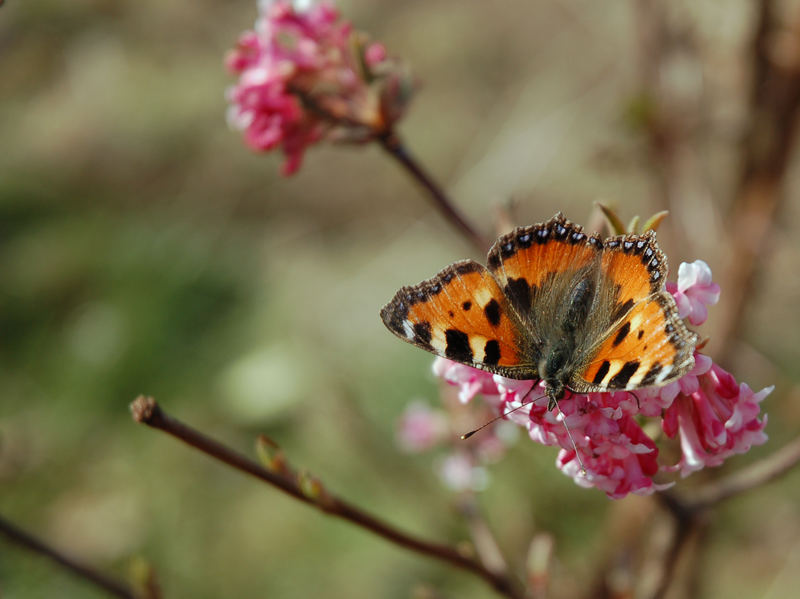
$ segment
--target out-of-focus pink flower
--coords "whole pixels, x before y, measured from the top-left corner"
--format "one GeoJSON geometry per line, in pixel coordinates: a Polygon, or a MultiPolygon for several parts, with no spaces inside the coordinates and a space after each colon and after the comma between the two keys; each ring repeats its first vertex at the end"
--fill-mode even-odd
{"type": "Polygon", "coordinates": [[[454,490],[480,490],[486,486],[489,475],[484,465],[498,461],[505,453],[508,447],[516,441],[518,428],[514,423],[503,420],[492,421],[494,413],[482,404],[466,405],[479,393],[485,398],[493,397],[496,404],[500,403],[499,396],[489,396],[490,392],[497,392],[492,375],[439,357],[433,364],[434,373],[459,389],[458,400],[452,397],[445,401],[446,411],[434,409],[420,402],[413,402],[408,405],[398,422],[397,435],[398,444],[406,451],[417,452],[439,447],[446,449],[446,453],[437,463],[437,473],[444,484],[454,490]],[[459,435],[469,432],[470,428],[488,425],[467,444],[459,435]]]}
{"type": "Polygon", "coordinates": [[[708,316],[707,306],[718,303],[720,292],[719,284],[713,282],[711,270],[703,260],[697,260],[692,263],[680,263],[677,283],[667,282],[667,289],[674,297],[677,305],[680,317],[688,319],[691,324],[696,326],[704,323],[708,316]]]}
{"type": "Polygon", "coordinates": [[[426,404],[416,400],[407,406],[398,423],[397,438],[399,445],[405,450],[411,452],[420,452],[430,449],[442,441],[449,428],[444,412],[440,410],[435,410],[426,404]]]}
{"type": "Polygon", "coordinates": [[[767,439],[764,429],[768,420],[766,416],[759,420],[759,404],[775,387],[769,387],[755,393],[744,383],[738,384],[732,375],[716,365],[712,365],[708,371],[699,377],[699,387],[693,392],[679,394],[664,415],[662,426],[665,433],[672,438],[680,434],[682,457],[676,467],[685,476],[706,466],[718,466],[730,455],[747,452],[751,446],[763,444],[767,439]]]}
{"type": "Polygon", "coordinates": [[[387,53],[384,45],[376,42],[368,45],[364,53],[365,60],[368,66],[372,67],[376,67],[387,60],[387,53]]]}
{"type": "Polygon", "coordinates": [[[447,487],[455,491],[463,491],[467,490],[478,491],[485,489],[488,483],[488,473],[485,468],[477,464],[473,456],[466,452],[461,451],[448,454],[440,463],[438,468],[440,477],[447,487]]]}
{"type": "Polygon", "coordinates": [[[366,42],[364,35],[354,31],[350,23],[340,18],[338,11],[330,3],[292,3],[287,0],[259,1],[259,14],[254,30],[245,32],[225,60],[228,69],[239,76],[239,81],[226,92],[229,103],[228,120],[233,127],[243,130],[246,143],[255,150],[266,151],[281,147],[286,157],[283,174],[291,174],[299,168],[305,151],[312,144],[332,136],[342,141],[363,142],[385,133],[400,116],[410,95],[408,77],[387,55],[382,44],[366,42]]]}

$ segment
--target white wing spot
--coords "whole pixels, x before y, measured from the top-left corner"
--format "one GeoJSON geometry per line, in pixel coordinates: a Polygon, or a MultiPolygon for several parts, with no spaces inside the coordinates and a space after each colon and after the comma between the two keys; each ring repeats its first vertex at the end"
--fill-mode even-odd
{"type": "Polygon", "coordinates": [[[664,368],[659,374],[656,378],[656,384],[661,383],[669,376],[673,369],[673,366],[669,365],[664,368]]]}
{"type": "Polygon", "coordinates": [[[485,287],[477,290],[475,294],[475,299],[481,308],[485,307],[493,298],[491,291],[485,287]]]}
{"type": "Polygon", "coordinates": [[[471,335],[469,338],[470,345],[473,355],[473,360],[476,362],[483,362],[485,358],[485,346],[487,341],[486,337],[475,335],[471,335]]]}

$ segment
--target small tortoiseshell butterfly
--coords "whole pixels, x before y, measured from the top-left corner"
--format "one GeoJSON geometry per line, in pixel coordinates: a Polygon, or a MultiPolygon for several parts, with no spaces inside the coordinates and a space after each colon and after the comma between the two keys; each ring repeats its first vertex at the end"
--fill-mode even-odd
{"type": "Polygon", "coordinates": [[[384,324],[400,338],[437,355],[508,378],[530,380],[544,380],[551,410],[568,389],[579,393],[633,389],[664,385],[686,374],[694,365],[693,352],[697,339],[679,317],[674,298],[665,290],[666,258],[657,245],[655,231],[606,238],[590,235],[558,213],[549,221],[516,230],[499,238],[488,252],[487,268],[471,260],[455,262],[430,279],[412,287],[403,287],[380,312],[384,324]]]}

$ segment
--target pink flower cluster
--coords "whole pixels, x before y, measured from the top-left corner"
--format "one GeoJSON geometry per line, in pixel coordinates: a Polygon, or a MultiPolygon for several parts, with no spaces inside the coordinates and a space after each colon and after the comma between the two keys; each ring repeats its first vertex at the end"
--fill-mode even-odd
{"type": "Polygon", "coordinates": [[[388,58],[382,44],[364,42],[364,36],[354,31],[350,23],[341,19],[337,10],[327,3],[309,3],[303,10],[288,0],[261,1],[255,29],[244,33],[226,59],[228,69],[239,76],[238,82],[228,90],[228,120],[232,127],[243,130],[246,143],[256,151],[266,151],[281,147],[286,157],[282,172],[287,175],[294,173],[300,166],[307,147],[333,134],[350,141],[364,141],[387,130],[391,124],[401,116],[408,86],[401,73],[388,58]]]}
{"type": "MultiPolygon", "coordinates": [[[[696,352],[694,369],[679,380],[663,387],[637,390],[635,396],[628,392],[614,392],[579,394],[567,393],[554,410],[548,410],[544,384],[507,379],[440,358],[434,362],[434,372],[449,383],[458,387],[460,400],[467,403],[479,394],[498,414],[526,428],[532,440],[542,444],[561,447],[556,465],[580,486],[600,488],[611,498],[621,498],[630,493],[649,494],[670,485],[654,482],[658,473],[678,470],[684,475],[707,466],[717,466],[730,456],[765,442],[766,416],[759,420],[759,403],[772,391],[771,387],[755,393],[745,384],[738,384],[732,375],[713,363],[709,357],[696,352]],[[639,422],[644,417],[661,419],[661,427],[667,437],[680,439],[682,457],[677,465],[659,465],[659,451],[653,439],[645,433],[639,422]]],[[[711,271],[704,262],[680,266],[678,285],[670,287],[684,317],[694,324],[701,324],[707,317],[706,305],[716,303],[720,288],[711,281],[711,271]]]]}

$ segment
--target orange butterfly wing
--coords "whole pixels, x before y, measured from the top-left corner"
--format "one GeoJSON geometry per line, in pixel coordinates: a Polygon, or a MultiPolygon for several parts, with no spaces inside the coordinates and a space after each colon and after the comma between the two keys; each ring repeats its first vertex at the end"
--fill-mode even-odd
{"type": "Polygon", "coordinates": [[[526,320],[531,317],[531,310],[538,295],[542,293],[544,287],[552,287],[553,277],[557,275],[565,280],[578,270],[591,266],[602,247],[602,242],[598,237],[586,235],[580,226],[570,222],[558,213],[549,221],[516,230],[499,238],[490,251],[488,257],[488,266],[504,290],[521,319],[526,320]]]}
{"type": "Polygon", "coordinates": [[[654,232],[649,231],[643,235],[630,235],[611,238],[605,241],[601,264],[603,276],[602,284],[608,286],[615,292],[616,300],[612,313],[610,326],[599,339],[596,349],[589,352],[591,358],[582,371],[577,372],[571,385],[577,391],[627,389],[666,384],[688,372],[694,365],[693,350],[697,340],[696,335],[690,332],[679,317],[674,300],[664,287],[667,270],[666,258],[657,246],[654,232]]]}
{"type": "Polygon", "coordinates": [[[497,282],[485,267],[473,261],[462,261],[449,266],[434,277],[415,286],[401,288],[395,296],[381,311],[381,317],[386,326],[400,338],[437,355],[508,377],[524,379],[536,378],[535,367],[526,358],[523,339],[524,331],[497,282]]]}

